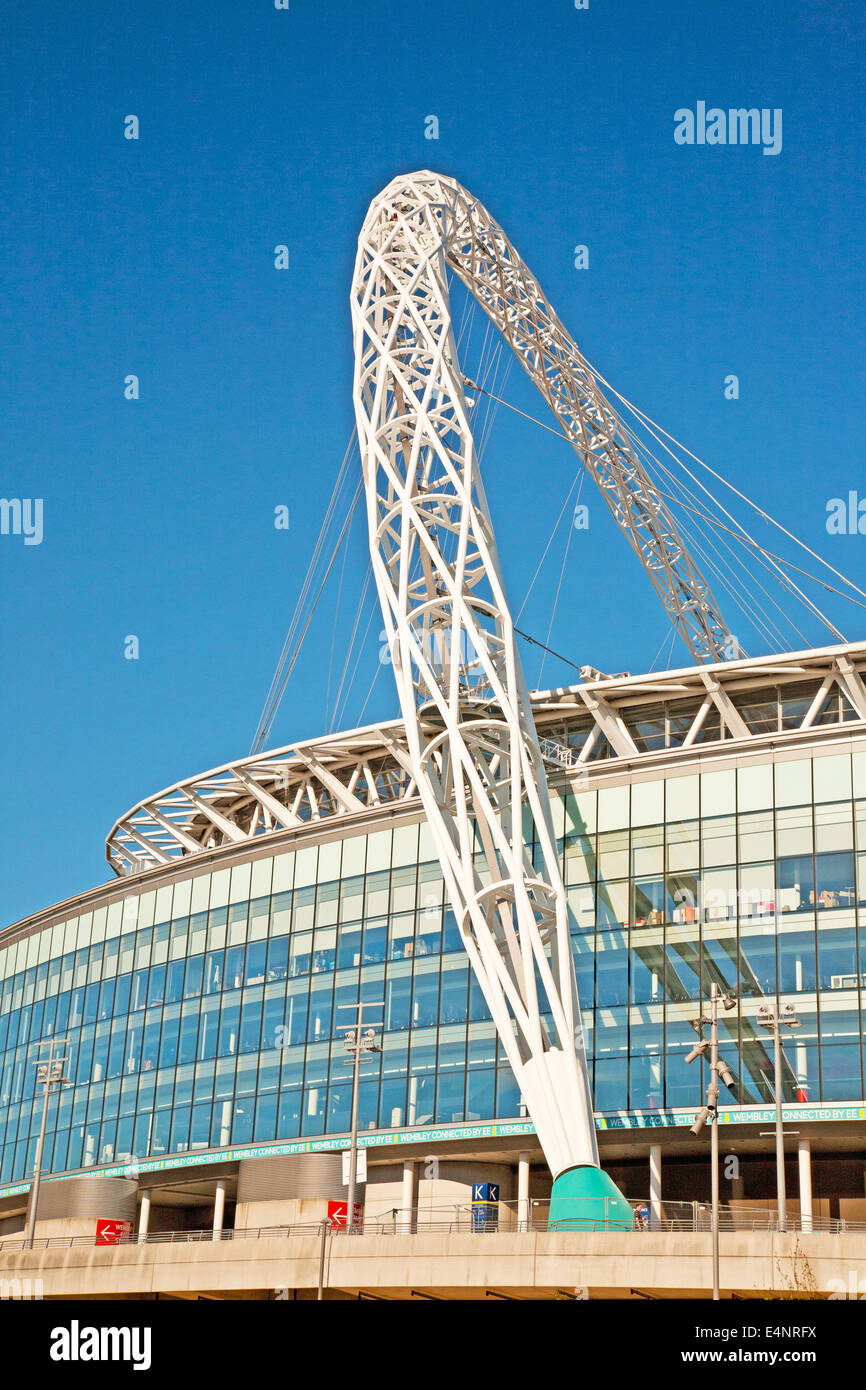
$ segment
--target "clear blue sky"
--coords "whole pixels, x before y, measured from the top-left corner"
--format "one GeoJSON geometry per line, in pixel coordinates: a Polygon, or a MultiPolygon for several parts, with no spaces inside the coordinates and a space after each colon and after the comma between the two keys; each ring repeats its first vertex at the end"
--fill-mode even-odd
{"type": "MultiPolygon", "coordinates": [[[[592,362],[621,390],[863,584],[866,538],[826,535],[825,500],[866,484],[863,456],[863,7],[857,3],[594,0],[581,12],[568,0],[441,0],[426,6],[294,0],[286,13],[267,0],[152,0],[136,7],[90,0],[84,5],[12,5],[3,16],[2,162],[2,496],[44,498],[44,543],[1,535],[2,923],[106,879],[102,841],[114,819],[145,794],[246,752],[352,423],[348,294],[357,233],[370,198],[397,173],[427,166],[457,176],[497,215],[592,362]],[[783,108],[783,152],[675,145],[674,111],[702,100],[721,107],[783,108]],[[291,270],[274,270],[273,246],[290,246],[291,270]],[[291,530],[274,530],[273,508],[291,506],[291,530]],[[141,377],[140,401],[122,396],[127,373],[141,377]],[[724,400],[723,378],[739,375],[740,400],[724,400]],[[125,635],[140,637],[140,660],[123,659],[125,635]],[[590,247],[590,269],[573,268],[574,245],[590,247]],[[140,117],[139,141],[122,138],[127,114],[140,117]],[[427,115],[439,116],[439,141],[423,138],[427,115]]],[[[572,546],[551,644],[602,669],[647,669],[665,634],[664,618],[634,560],[587,488],[593,524],[572,546]]],[[[517,608],[573,475],[574,456],[553,438],[500,410],[484,460],[506,578],[517,608]]],[[[334,603],[324,607],[272,733],[275,744],[322,732],[334,603]]],[[[562,551],[557,541],[521,624],[544,638],[562,551]]],[[[352,724],[377,663],[376,623],[345,718],[352,724]]],[[[364,537],[354,530],[345,591],[356,595],[365,568],[364,537]]],[[[364,719],[397,713],[386,670],[364,719]]],[[[542,406],[514,371],[509,398],[540,413],[542,406]]],[[[851,638],[864,635],[866,622],[837,608],[851,638]]],[[[568,677],[551,663],[544,683],[568,677]]]]}

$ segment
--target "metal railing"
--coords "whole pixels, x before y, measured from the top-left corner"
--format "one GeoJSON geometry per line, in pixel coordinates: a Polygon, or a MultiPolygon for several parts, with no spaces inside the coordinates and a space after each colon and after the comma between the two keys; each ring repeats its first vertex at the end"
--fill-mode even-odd
{"type": "MultiPolygon", "coordinates": [[[[389,1213],[371,1217],[351,1229],[335,1224],[328,1229],[329,1237],[389,1237],[410,1235],[465,1234],[488,1236],[530,1233],[558,1234],[602,1232],[635,1234],[711,1232],[711,1210],[708,1203],[676,1201],[630,1201],[633,1225],[624,1227],[620,1209],[613,1213],[607,1206],[608,1199],[600,1199],[598,1214],[559,1217],[551,1224],[548,1201],[533,1198],[529,1203],[501,1202],[480,1209],[478,1205],[461,1204],[412,1211],[396,1208],[389,1213]]],[[[834,1235],[866,1235],[866,1222],[791,1213],[780,1227],[776,1209],[725,1205],[720,1210],[721,1232],[747,1232],[826,1233],[834,1235]]],[[[263,1227],[161,1231],[143,1235],[133,1234],[119,1238],[117,1247],[202,1242],[305,1238],[322,1235],[322,1221],[263,1227]]],[[[94,1235],[36,1237],[33,1249],[95,1247],[94,1235]]],[[[25,1237],[0,1238],[0,1255],[26,1249],[25,1237]]]]}

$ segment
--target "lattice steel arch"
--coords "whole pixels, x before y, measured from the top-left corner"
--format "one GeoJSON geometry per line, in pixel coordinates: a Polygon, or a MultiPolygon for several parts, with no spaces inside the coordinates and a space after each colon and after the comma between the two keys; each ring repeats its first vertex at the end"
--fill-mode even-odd
{"type": "Polygon", "coordinates": [[[623,422],[600,390],[585,358],[542,293],[538,282],[486,208],[455,181],[425,171],[393,182],[380,198],[428,208],[446,262],[472,293],[515,352],[517,358],[551,408],[562,430],[587,468],[643,566],[672,623],[697,662],[725,660],[740,653],[707,582],[687,550],[669,510],[631,444],[623,422]]]}
{"type": "MultiPolygon", "coordinates": [[[[455,182],[426,172],[395,180],[370,206],[359,240],[352,293],[355,352],[354,399],[365,485],[372,564],[391,649],[411,763],[463,942],[555,1179],[579,1171],[598,1172],[598,1155],[571,950],[567,906],[552,825],[547,785],[470,429],[450,310],[446,263],[453,264],[532,372],[541,371],[550,403],[564,401],[566,339],[561,330],[557,373],[548,372],[556,324],[530,276],[486,211],[455,182]]],[[[603,430],[612,437],[612,423],[589,398],[580,405],[572,388],[571,420],[593,457],[603,430]]],[[[617,495],[630,522],[637,518],[638,491],[618,469],[617,495]]]]}

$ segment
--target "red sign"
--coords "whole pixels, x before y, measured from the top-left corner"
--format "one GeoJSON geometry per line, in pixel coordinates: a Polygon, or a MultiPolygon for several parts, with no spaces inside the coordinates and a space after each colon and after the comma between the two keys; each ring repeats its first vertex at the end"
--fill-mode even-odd
{"type": "Polygon", "coordinates": [[[133,1234],[133,1222],[121,1220],[102,1219],[97,1221],[95,1245],[116,1245],[133,1234]]]}
{"type": "MultiPolygon", "coordinates": [[[[331,1226],[343,1228],[347,1227],[348,1202],[344,1201],[328,1201],[327,1216],[331,1226]]],[[[354,1225],[359,1225],[362,1221],[363,1208],[362,1204],[354,1203],[354,1225]]]]}

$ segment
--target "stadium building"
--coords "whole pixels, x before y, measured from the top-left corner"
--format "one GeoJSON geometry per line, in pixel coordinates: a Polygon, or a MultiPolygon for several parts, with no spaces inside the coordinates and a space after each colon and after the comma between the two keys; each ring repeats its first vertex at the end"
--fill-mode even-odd
{"type": "MultiPolygon", "coordinates": [[[[116,879],[0,932],[0,1242],[21,1242],[34,1170],[46,1176],[35,1212],[37,1237],[75,1243],[137,1231],[145,1244],[175,1232],[265,1236],[353,1220],[352,1191],[363,1209],[363,1231],[411,1235],[442,1222],[502,1233],[591,1234],[642,1229],[700,1232],[710,1188],[707,1129],[691,1132],[715,1062],[698,1040],[710,1000],[721,998],[718,1125],[726,1218],[774,1206],[778,1193],[772,1125],[784,1100],[788,1211],[807,1234],[866,1221],[866,1134],[861,1011],[866,864],[866,643],[850,643],[727,512],[721,530],[744,543],[833,634],[836,645],[745,657],[678,529],[652,449],[609,405],[592,370],[489,211],[455,181],[426,171],[396,179],[372,204],[361,232],[352,293],[355,411],[371,556],[402,718],[264,752],[187,779],[137,804],[109,830],[105,852],[116,879]],[[575,685],[527,693],[478,464],[471,421],[480,387],[459,372],[448,277],[463,281],[538,387],[641,563],[692,663],[663,673],[606,675],[587,666],[575,685]],[[40,1165],[39,1140],[52,1040],[67,1057],[68,1084],[53,1086],[40,1165]],[[344,1170],[355,1094],[363,1164],[358,1188],[344,1170]],[[778,1058],[769,1022],[791,1023],[778,1058]],[[350,1047],[365,1042],[357,1092],[350,1047]],[[362,1002],[362,1029],[345,1039],[362,1002]]],[[[553,1286],[568,1262],[543,1277],[528,1245],[510,1287],[553,1286]]],[[[260,1290],[281,1266],[270,1267],[220,1274],[214,1287],[260,1290]]],[[[776,1287],[773,1260],[758,1274],[729,1266],[730,1288],[776,1287]]],[[[427,1289],[459,1283],[467,1254],[450,1250],[451,1272],[426,1268],[427,1289]]],[[[686,1266],[666,1273],[668,1291],[693,1287],[705,1273],[686,1266]]],[[[194,1289],[199,1275],[163,1273],[163,1290],[194,1289]]],[[[310,1289],[313,1253],[306,1253],[292,1276],[310,1289]]],[[[254,746],[261,749],[276,707],[270,696],[254,746]]],[[[621,1270],[597,1271],[597,1288],[620,1287],[621,1270]]],[[[838,1251],[827,1246],[826,1281],[838,1270],[838,1251]]],[[[366,1276],[350,1269],[343,1286],[359,1291],[366,1276]]],[[[290,667],[278,669],[271,692],[283,690],[290,667]]]]}
{"type": "MultiPolygon", "coordinates": [[[[551,1180],[462,946],[409,767],[403,728],[397,721],[278,750],[186,780],[136,805],[109,832],[106,855],[118,879],[6,929],[0,937],[2,1233],[20,1232],[42,1110],[35,1091],[34,1042],[67,1036],[74,1083],[51,1101],[44,1172],[106,1179],[98,1215],[141,1221],[143,1192],[148,1230],[208,1226],[218,1202],[228,1223],[275,1226],[346,1195],[336,1154],[348,1144],[352,1063],[343,1045],[338,1006],[364,999],[380,1002],[381,1044],[362,1071],[358,1119],[368,1159],[365,1216],[471,1203],[473,1183],[495,1182],[504,1200],[544,1201],[551,1180]]],[[[722,1016],[723,1053],[736,1082],[721,1099],[722,1147],[738,1159],[723,1198],[766,1207],[773,1203],[773,1043],[758,1021],[760,1006],[793,1003],[801,1026],[784,1043],[790,1198],[818,1215],[866,1218],[861,991],[866,878],[866,644],[654,674],[603,679],[532,695],[539,735],[573,751],[575,766],[550,771],[556,833],[573,920],[572,937],[603,1164],[632,1199],[707,1200],[707,1144],[689,1132],[707,1077],[684,1059],[696,1040],[691,1024],[713,981],[738,994],[739,1008],[722,1016]]],[[[39,1231],[79,1230],[81,1183],[44,1184],[39,1231]]]]}

